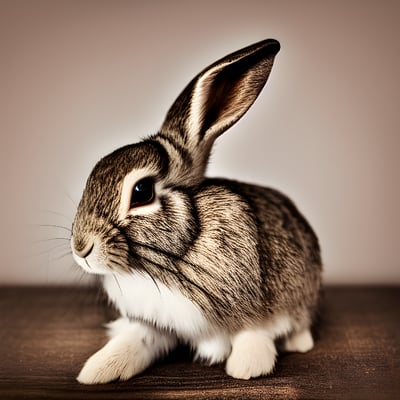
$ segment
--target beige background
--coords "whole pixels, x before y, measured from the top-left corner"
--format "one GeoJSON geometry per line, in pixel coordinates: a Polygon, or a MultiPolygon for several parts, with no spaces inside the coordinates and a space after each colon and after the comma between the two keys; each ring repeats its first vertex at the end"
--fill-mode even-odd
{"type": "Polygon", "coordinates": [[[79,283],[83,277],[69,256],[63,257],[68,247],[68,230],[40,225],[53,224],[69,227],[87,176],[97,159],[116,148],[157,131],[170,104],[190,79],[205,66],[231,51],[267,37],[279,39],[282,46],[268,84],[253,107],[241,121],[218,141],[208,173],[275,186],[290,195],[309,219],[320,236],[325,263],[325,281],[332,283],[400,283],[400,268],[398,255],[400,218],[399,156],[400,134],[399,130],[400,8],[398,1],[147,1],[0,1],[0,72],[1,192],[0,201],[1,223],[0,283],[79,283]]]}

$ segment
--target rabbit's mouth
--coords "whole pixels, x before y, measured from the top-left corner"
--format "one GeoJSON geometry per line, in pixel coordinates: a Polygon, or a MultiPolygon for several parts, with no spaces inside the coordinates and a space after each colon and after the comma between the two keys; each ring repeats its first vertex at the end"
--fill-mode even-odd
{"type": "Polygon", "coordinates": [[[83,244],[74,240],[74,236],[71,239],[71,244],[72,254],[75,261],[82,269],[89,273],[96,274],[104,274],[111,271],[101,262],[101,258],[99,255],[98,244],[95,245],[96,240],[91,238],[85,241],[85,243],[83,244]]]}
{"type": "Polygon", "coordinates": [[[99,238],[95,236],[86,238],[84,245],[79,245],[78,246],[72,235],[71,240],[71,246],[73,258],[78,265],[86,272],[93,274],[103,275],[112,274],[117,271],[127,270],[123,261],[123,257],[124,251],[114,252],[111,250],[107,251],[106,246],[99,238]]]}

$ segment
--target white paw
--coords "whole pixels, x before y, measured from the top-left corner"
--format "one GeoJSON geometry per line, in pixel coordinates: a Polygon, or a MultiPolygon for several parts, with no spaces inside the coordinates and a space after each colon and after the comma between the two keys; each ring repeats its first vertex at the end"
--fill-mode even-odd
{"type": "Polygon", "coordinates": [[[233,338],[232,343],[232,351],[227,361],[226,368],[227,374],[238,379],[247,379],[264,375],[271,373],[274,367],[277,353],[274,342],[264,331],[260,330],[249,331],[242,331],[233,338]]]}
{"type": "Polygon", "coordinates": [[[117,379],[126,380],[139,373],[148,367],[152,360],[150,354],[140,342],[132,343],[122,343],[113,339],[109,342],[101,349],[88,359],[77,378],[80,383],[87,384],[94,384],[111,382],[117,379]]]}
{"type": "Polygon", "coordinates": [[[309,329],[307,329],[300,332],[296,332],[285,339],[283,347],[283,351],[294,352],[300,352],[305,353],[312,349],[314,345],[313,339],[311,333],[309,329]]]}
{"type": "Polygon", "coordinates": [[[121,329],[105,346],[88,359],[77,378],[80,383],[87,384],[97,384],[110,382],[116,380],[126,380],[142,372],[158,357],[176,345],[176,339],[172,336],[161,333],[150,327],[136,323],[130,323],[125,325],[125,329],[121,329]]]}
{"type": "Polygon", "coordinates": [[[225,361],[231,351],[231,344],[229,338],[221,335],[201,340],[197,343],[195,358],[200,360],[210,365],[218,363],[225,361]]]}

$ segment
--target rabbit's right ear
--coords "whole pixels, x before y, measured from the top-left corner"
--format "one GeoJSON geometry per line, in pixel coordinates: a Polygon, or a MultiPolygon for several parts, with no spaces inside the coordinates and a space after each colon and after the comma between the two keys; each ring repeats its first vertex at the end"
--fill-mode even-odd
{"type": "MultiPolygon", "coordinates": [[[[176,100],[168,112],[158,136],[166,142],[178,152],[182,159],[181,167],[186,179],[192,182],[197,182],[202,179],[207,163],[211,147],[215,139],[242,117],[253,103],[264,86],[270,73],[274,59],[280,48],[279,42],[271,38],[244,48],[221,59],[208,67],[193,79],[176,100]]],[[[176,160],[174,167],[178,167],[176,160]]]]}

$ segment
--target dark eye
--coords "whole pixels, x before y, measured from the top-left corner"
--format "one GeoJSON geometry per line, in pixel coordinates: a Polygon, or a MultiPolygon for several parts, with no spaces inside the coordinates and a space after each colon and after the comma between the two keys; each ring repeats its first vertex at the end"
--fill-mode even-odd
{"type": "Polygon", "coordinates": [[[135,184],[133,188],[131,197],[130,208],[132,208],[148,204],[154,200],[155,196],[154,186],[154,182],[152,178],[144,178],[135,184]]]}

